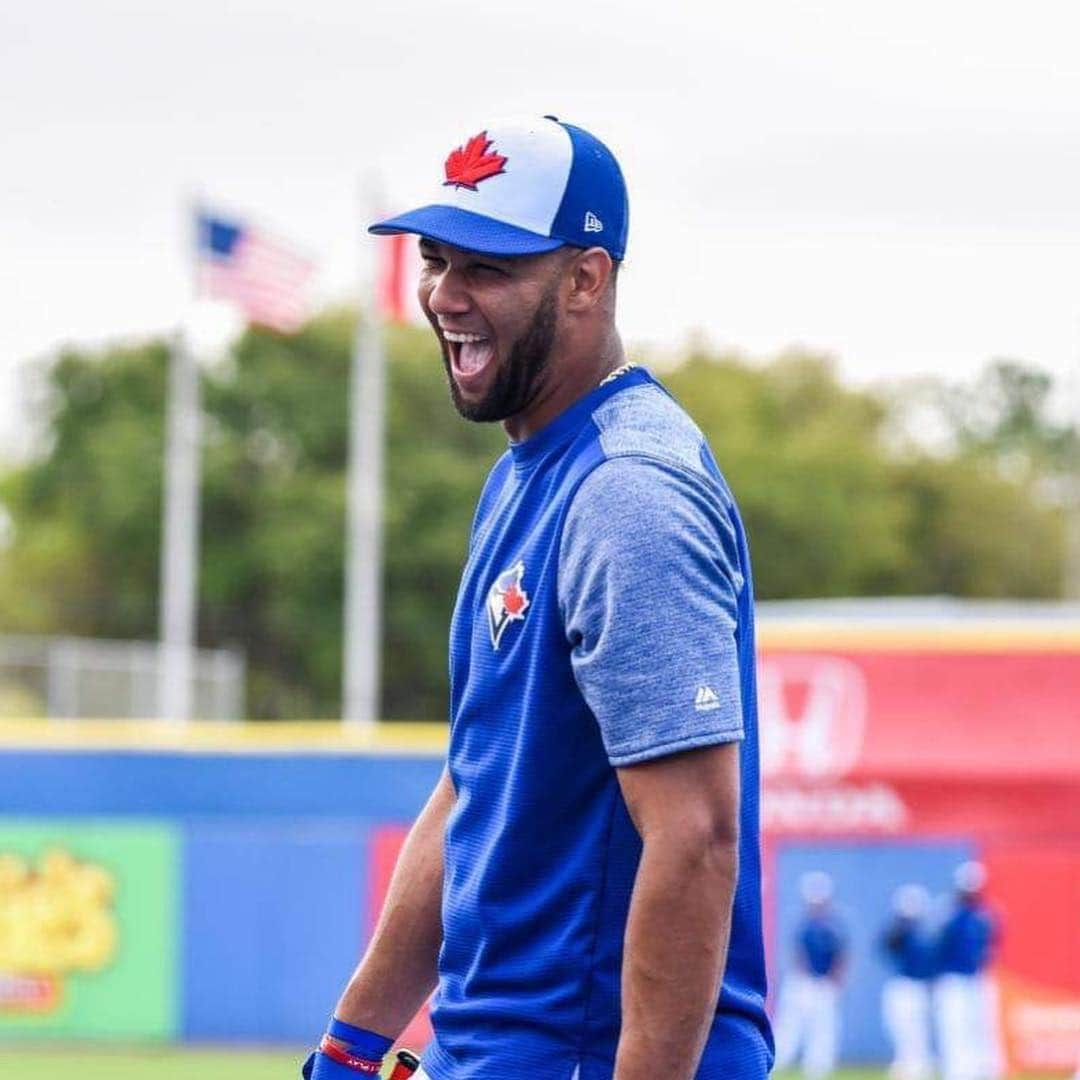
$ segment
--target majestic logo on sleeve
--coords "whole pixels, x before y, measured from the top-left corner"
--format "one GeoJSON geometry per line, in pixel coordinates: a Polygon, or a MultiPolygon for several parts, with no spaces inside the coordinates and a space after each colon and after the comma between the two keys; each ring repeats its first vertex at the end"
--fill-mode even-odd
{"type": "Polygon", "coordinates": [[[522,586],[522,578],[525,571],[524,563],[520,560],[509,569],[500,574],[490,588],[487,597],[487,610],[490,634],[493,646],[497,650],[505,630],[511,622],[523,620],[530,601],[522,586]]]}
{"type": "Polygon", "coordinates": [[[462,147],[458,147],[451,152],[445,162],[445,177],[444,186],[454,186],[475,191],[479,182],[504,172],[507,158],[489,150],[492,144],[485,131],[474,136],[462,147]]]}

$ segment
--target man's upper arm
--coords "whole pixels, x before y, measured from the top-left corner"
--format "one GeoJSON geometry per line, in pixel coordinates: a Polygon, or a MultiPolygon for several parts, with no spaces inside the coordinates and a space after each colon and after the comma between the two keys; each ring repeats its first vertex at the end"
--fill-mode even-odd
{"type": "Polygon", "coordinates": [[[696,843],[706,840],[733,846],[739,838],[740,775],[738,743],[725,743],[700,748],[616,769],[616,773],[629,814],[642,840],[690,836],[696,843]]]}
{"type": "Polygon", "coordinates": [[[599,465],[582,483],[568,511],[560,548],[559,595],[575,678],[598,723],[611,764],[619,768],[686,750],[742,739],[743,724],[738,647],[738,608],[744,582],[730,506],[719,488],[677,466],[642,457],[618,457],[599,465]]]}

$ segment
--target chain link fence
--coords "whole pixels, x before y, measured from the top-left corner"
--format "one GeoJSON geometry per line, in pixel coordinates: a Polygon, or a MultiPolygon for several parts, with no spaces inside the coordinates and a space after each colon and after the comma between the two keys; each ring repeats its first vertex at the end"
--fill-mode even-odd
{"type": "MultiPolygon", "coordinates": [[[[161,654],[156,642],[57,637],[0,636],[0,719],[18,717],[148,719],[158,715],[158,679],[161,654]]],[[[245,659],[238,649],[197,650],[194,665],[193,716],[206,720],[241,720],[245,714],[245,659]]]]}

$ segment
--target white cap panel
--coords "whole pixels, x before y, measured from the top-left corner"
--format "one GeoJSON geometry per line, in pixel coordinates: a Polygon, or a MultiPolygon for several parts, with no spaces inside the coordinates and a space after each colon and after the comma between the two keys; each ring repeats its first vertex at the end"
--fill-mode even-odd
{"type": "Polygon", "coordinates": [[[442,184],[432,202],[474,212],[535,233],[548,236],[564,196],[573,160],[573,146],[569,135],[561,125],[549,120],[531,118],[505,126],[500,125],[487,128],[486,136],[490,143],[486,153],[497,154],[506,159],[500,173],[477,180],[475,190],[468,187],[442,184]]]}

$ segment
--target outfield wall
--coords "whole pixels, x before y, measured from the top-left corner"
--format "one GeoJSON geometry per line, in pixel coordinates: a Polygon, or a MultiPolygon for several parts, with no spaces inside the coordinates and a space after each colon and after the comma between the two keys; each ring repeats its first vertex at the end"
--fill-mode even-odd
{"type": "Polygon", "coordinates": [[[15,912],[15,927],[0,926],[0,1037],[221,1040],[308,1043],[317,1033],[369,935],[380,835],[394,835],[417,814],[440,773],[440,758],[416,755],[31,751],[0,752],[0,857],[22,856],[36,872],[35,879],[9,888],[7,910],[15,912]],[[36,958],[29,971],[12,936],[35,937],[21,952],[36,958]],[[35,901],[57,909],[50,923],[34,917],[35,901]],[[64,942],[72,933],[84,942],[76,949],[64,942]]]}
{"type": "MultiPolygon", "coordinates": [[[[440,773],[445,728],[389,725],[374,735],[334,724],[0,724],[0,1037],[310,1042],[367,940],[402,838],[440,773]]],[[[843,1056],[850,1061],[883,1061],[887,1051],[878,1013],[884,966],[876,945],[893,888],[913,880],[943,895],[953,866],[974,855],[990,870],[990,899],[1004,917],[1004,937],[995,974],[1002,991],[1002,1025],[1012,1063],[1025,1069],[1072,1068],[1080,1052],[1080,738],[1080,630],[1052,623],[937,626],[931,630],[854,623],[846,616],[839,630],[794,620],[763,635],[760,686],[767,945],[774,974],[789,966],[799,875],[809,868],[830,871],[855,944],[843,1004],[843,1056]]]]}
{"type": "MultiPolygon", "coordinates": [[[[0,1037],[240,1041],[305,1044],[315,1036],[368,937],[402,838],[440,774],[440,754],[359,750],[281,752],[98,749],[0,750],[0,896],[5,888],[5,857],[22,856],[37,872],[38,895],[60,911],[60,928],[36,927],[32,919],[13,930],[39,934],[31,952],[42,961],[36,970],[12,969],[12,926],[0,923],[0,1037]],[[64,945],[64,904],[74,905],[78,950],[64,945]],[[88,909],[99,917],[84,926],[79,919],[88,909]]],[[[1054,834],[1049,821],[1040,834],[979,829],[895,828],[862,819],[846,831],[770,830],[766,843],[767,928],[773,971],[786,968],[798,907],[798,877],[807,869],[825,869],[836,878],[838,903],[852,932],[853,952],[844,1002],[843,1057],[850,1061],[883,1061],[887,1050],[879,1019],[879,996],[885,968],[876,944],[893,888],[914,879],[943,894],[956,863],[976,855],[990,866],[993,900],[1005,916],[1006,932],[998,975],[1012,1020],[1006,1030],[1014,1060],[1051,1068],[1075,1053],[1080,939],[1075,922],[1075,897],[1080,894],[1080,842],[1054,834]]],[[[935,797],[954,804],[953,825],[964,819],[963,789],[933,786],[935,797]]],[[[26,912],[32,896],[6,910],[26,912]]]]}

